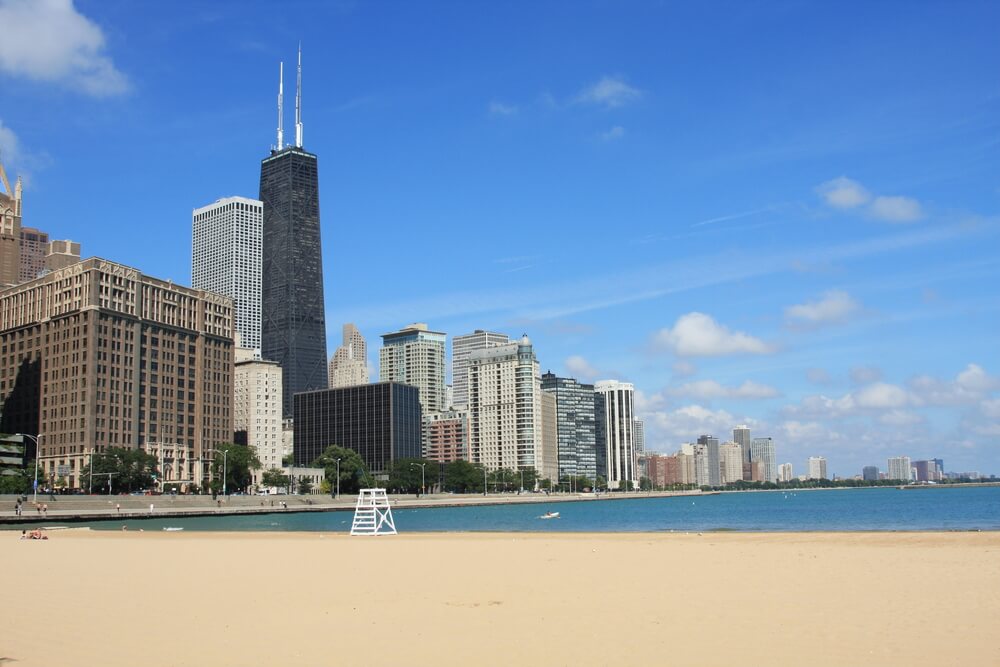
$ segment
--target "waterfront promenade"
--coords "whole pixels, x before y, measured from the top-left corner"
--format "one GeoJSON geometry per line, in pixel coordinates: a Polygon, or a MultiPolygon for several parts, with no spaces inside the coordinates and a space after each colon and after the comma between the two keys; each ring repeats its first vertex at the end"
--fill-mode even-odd
{"type": "MultiPolygon", "coordinates": [[[[324,495],[280,495],[258,496],[240,495],[220,496],[214,501],[210,495],[145,495],[91,496],[38,494],[38,506],[47,505],[48,512],[42,515],[36,508],[29,494],[22,517],[15,516],[16,495],[0,495],[0,528],[42,523],[53,524],[112,519],[140,520],[147,518],[164,518],[250,514],[353,511],[357,497],[352,494],[343,494],[338,500],[324,495]]],[[[420,508],[585,501],[602,501],[646,497],[667,497],[681,495],[702,495],[699,491],[685,492],[651,492],[607,493],[596,496],[590,493],[545,493],[436,494],[428,494],[417,497],[412,494],[390,494],[390,500],[395,508],[420,508]]]]}

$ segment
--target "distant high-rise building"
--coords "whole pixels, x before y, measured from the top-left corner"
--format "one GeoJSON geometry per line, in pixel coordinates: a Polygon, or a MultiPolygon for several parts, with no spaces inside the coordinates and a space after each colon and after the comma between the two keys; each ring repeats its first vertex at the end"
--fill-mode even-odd
{"type": "Polygon", "coordinates": [[[909,482],[911,478],[911,462],[909,457],[903,456],[899,457],[889,457],[887,463],[887,479],[909,482]]]}
{"type": "Polygon", "coordinates": [[[598,450],[603,450],[603,470],[599,468],[598,473],[604,475],[609,488],[614,489],[620,488],[624,482],[638,483],[637,456],[635,449],[634,430],[635,419],[634,410],[634,388],[633,384],[610,380],[595,382],[595,436],[598,450]]]}
{"type": "Polygon", "coordinates": [[[880,479],[879,470],[877,466],[864,466],[862,476],[864,481],[877,481],[880,479]]]}
{"type": "Polygon", "coordinates": [[[20,232],[20,264],[18,282],[25,282],[37,278],[45,270],[45,259],[49,241],[48,233],[34,228],[22,226],[20,232]]]}
{"type": "Polygon", "coordinates": [[[384,474],[393,461],[403,458],[417,458],[421,456],[422,420],[417,388],[392,381],[350,387],[303,392],[296,395],[294,402],[294,459],[297,466],[308,466],[332,444],[356,451],[372,474],[384,474]]]}
{"type": "Polygon", "coordinates": [[[933,460],[920,460],[912,462],[912,466],[915,470],[916,480],[921,482],[936,481],[942,477],[939,473],[936,462],[933,460]]]}
{"type": "Polygon", "coordinates": [[[749,427],[745,425],[737,425],[733,430],[733,441],[740,445],[742,458],[743,463],[749,463],[751,450],[751,432],[749,427]]]}
{"type": "Polygon", "coordinates": [[[146,276],[136,269],[97,258],[91,258],[0,292],[0,375],[0,433],[40,433],[39,463],[48,479],[62,477],[71,488],[84,488],[88,482],[80,478],[92,452],[114,447],[142,449],[157,456],[166,481],[205,483],[217,446],[233,439],[233,334],[232,303],[230,298],[146,276]]]}
{"type": "Polygon", "coordinates": [[[12,190],[2,163],[0,161],[0,185],[4,188],[0,195],[0,288],[14,285],[19,282],[21,260],[20,256],[22,209],[22,183],[19,176],[12,190]]]}
{"type": "Polygon", "coordinates": [[[238,350],[234,373],[234,398],[233,402],[235,441],[253,449],[261,462],[261,468],[253,473],[254,483],[259,484],[264,472],[273,468],[281,468],[283,456],[282,403],[282,391],[281,370],[277,363],[261,359],[257,349],[246,354],[244,350],[238,350]]]}
{"type": "Polygon", "coordinates": [[[505,334],[476,329],[473,333],[454,337],[452,341],[452,406],[458,407],[467,406],[468,402],[468,358],[473,350],[482,349],[508,343],[510,338],[505,334]]]}
{"type": "Polygon", "coordinates": [[[938,473],[943,478],[945,474],[943,459],[939,458],[936,458],[932,460],[935,462],[938,473]]]}
{"type": "Polygon", "coordinates": [[[81,244],[68,240],[51,240],[48,245],[45,258],[45,271],[54,271],[78,262],[81,260],[81,244]]]}
{"type": "Polygon", "coordinates": [[[543,478],[558,479],[558,440],[549,441],[548,436],[555,433],[555,429],[548,429],[542,420],[556,418],[555,400],[544,402],[539,367],[530,339],[526,335],[518,341],[491,347],[472,350],[468,360],[469,461],[485,466],[489,470],[534,468],[543,478]]]}
{"type": "Polygon", "coordinates": [[[784,463],[779,466],[779,482],[790,482],[794,478],[793,467],[791,463],[784,463]]]}
{"type": "Polygon", "coordinates": [[[423,413],[428,414],[442,411],[445,407],[445,355],[446,333],[429,331],[426,324],[418,323],[403,328],[399,331],[382,335],[383,345],[380,351],[380,382],[398,382],[417,387],[420,391],[419,397],[423,413]]]}
{"type": "Polygon", "coordinates": [[[708,472],[709,480],[708,485],[713,486],[721,486],[720,470],[719,439],[710,435],[700,435],[697,443],[705,445],[707,449],[708,464],[708,472]]]}
{"type": "Polygon", "coordinates": [[[726,442],[719,445],[720,459],[720,481],[723,485],[732,483],[743,480],[742,446],[735,442],[726,442]]]}
{"type": "Polygon", "coordinates": [[[463,460],[467,458],[468,422],[468,411],[451,410],[425,415],[424,420],[423,454],[424,458],[442,463],[449,463],[459,460],[463,460]]]}
{"type": "Polygon", "coordinates": [[[777,473],[776,454],[773,439],[768,436],[763,438],[753,438],[751,442],[751,463],[758,462],[761,468],[760,474],[763,481],[775,482],[778,478],[777,473]]]}
{"type": "Polygon", "coordinates": [[[279,82],[279,124],[277,145],[261,163],[259,199],[263,202],[261,309],[261,347],[263,357],[278,362],[283,371],[283,417],[292,417],[294,394],[324,388],[327,383],[327,358],[317,156],[302,148],[301,97],[301,50],[299,57],[299,82],[296,99],[296,145],[284,146],[281,92],[284,86],[279,82]]]}
{"type": "Polygon", "coordinates": [[[827,462],[824,456],[815,456],[808,459],[808,478],[817,480],[824,479],[829,479],[827,472],[827,462]]]}
{"type": "Polygon", "coordinates": [[[597,472],[597,446],[595,433],[594,392],[594,385],[582,384],[571,378],[559,378],[550,372],[542,376],[542,390],[555,396],[556,402],[559,476],[584,476],[595,480],[597,472]]]}
{"type": "Polygon", "coordinates": [[[694,470],[694,483],[699,487],[712,485],[709,472],[710,464],[707,445],[700,443],[692,445],[692,454],[694,470]]]}
{"type": "Polygon", "coordinates": [[[259,201],[243,197],[227,197],[192,212],[192,286],[230,297],[234,303],[236,326],[240,348],[261,349],[261,264],[263,204],[259,201]]]}
{"type": "Polygon", "coordinates": [[[338,347],[329,363],[328,374],[328,388],[337,388],[367,384],[369,380],[367,360],[367,346],[365,340],[355,325],[349,323],[343,325],[342,336],[342,345],[338,347]]]}

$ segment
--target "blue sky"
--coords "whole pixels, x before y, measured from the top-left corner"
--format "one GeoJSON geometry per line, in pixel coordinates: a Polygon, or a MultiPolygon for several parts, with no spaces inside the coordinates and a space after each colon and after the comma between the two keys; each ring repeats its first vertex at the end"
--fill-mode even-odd
{"type": "MultiPolygon", "coordinates": [[[[82,243],[85,253],[137,266],[150,275],[190,281],[190,210],[227,195],[257,196],[259,164],[274,140],[278,61],[293,65],[298,40],[303,43],[305,148],[319,154],[329,350],[335,350],[342,322],[357,322],[377,363],[378,335],[417,320],[453,335],[484,328],[531,336],[543,368],[589,380],[615,377],[635,383],[649,449],[670,452],[703,432],[727,437],[737,422],[775,438],[779,459],[803,473],[809,455],[826,455],[831,472],[847,475],[894,455],[944,458],[947,469],[1000,472],[1000,369],[997,285],[1000,272],[1000,48],[996,2],[881,3],[446,2],[162,3],[0,0],[0,25],[18,26],[0,44],[0,146],[6,166],[26,178],[25,223],[82,243]]],[[[292,95],[286,93],[286,136],[292,136],[292,95]]]]}

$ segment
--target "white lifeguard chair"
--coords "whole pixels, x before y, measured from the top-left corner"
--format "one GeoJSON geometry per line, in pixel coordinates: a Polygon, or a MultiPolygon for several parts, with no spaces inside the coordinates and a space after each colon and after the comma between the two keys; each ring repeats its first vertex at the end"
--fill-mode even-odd
{"type": "Polygon", "coordinates": [[[375,488],[373,489],[361,489],[357,500],[355,512],[350,535],[397,535],[388,498],[384,488],[375,488]]]}

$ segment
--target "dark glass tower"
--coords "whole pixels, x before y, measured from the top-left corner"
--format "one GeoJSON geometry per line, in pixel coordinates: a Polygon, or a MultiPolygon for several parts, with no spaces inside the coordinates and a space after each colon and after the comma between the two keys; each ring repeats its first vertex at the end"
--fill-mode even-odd
{"type": "Polygon", "coordinates": [[[262,357],[278,362],[283,371],[283,418],[292,418],[294,393],[327,388],[326,342],[319,207],[317,157],[296,145],[273,151],[261,164],[260,199],[263,203],[261,328],[262,357]]]}

